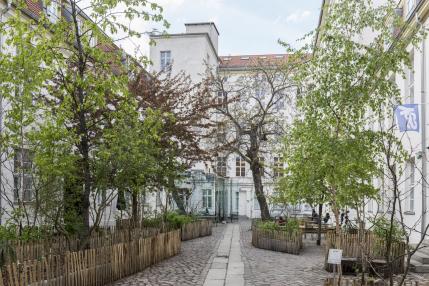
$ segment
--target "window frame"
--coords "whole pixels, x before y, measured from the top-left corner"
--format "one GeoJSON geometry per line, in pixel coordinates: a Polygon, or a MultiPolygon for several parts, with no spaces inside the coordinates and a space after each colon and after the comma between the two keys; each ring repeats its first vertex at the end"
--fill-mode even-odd
{"type": "Polygon", "coordinates": [[[34,189],[34,180],[32,172],[33,168],[33,164],[32,155],[30,150],[26,148],[17,148],[14,150],[13,167],[13,195],[15,203],[24,202],[29,202],[33,201],[34,197],[33,193],[34,189]]]}
{"type": "Polygon", "coordinates": [[[227,157],[223,156],[218,156],[216,159],[216,172],[219,176],[226,177],[227,173],[227,157]]]}
{"type": "Polygon", "coordinates": [[[283,165],[283,161],[282,157],[274,157],[273,160],[273,176],[274,178],[278,178],[283,176],[283,172],[282,171],[284,166],[283,165]]]}
{"type": "Polygon", "coordinates": [[[211,189],[203,189],[202,198],[203,208],[206,209],[212,210],[213,208],[213,190],[211,189]]]}
{"type": "Polygon", "coordinates": [[[236,172],[235,171],[236,177],[245,177],[246,175],[246,163],[244,159],[239,156],[236,156],[235,164],[236,172]]]}
{"type": "Polygon", "coordinates": [[[46,3],[45,4],[44,10],[47,17],[49,19],[51,23],[56,23],[60,16],[60,10],[59,12],[60,4],[56,1],[58,0],[52,0],[48,3],[50,4],[46,3]]]}
{"type": "Polygon", "coordinates": [[[164,51],[160,51],[160,65],[161,71],[169,71],[170,73],[172,64],[171,50],[162,50],[164,51]],[[166,56],[167,54],[168,56],[168,57],[166,56]]]}

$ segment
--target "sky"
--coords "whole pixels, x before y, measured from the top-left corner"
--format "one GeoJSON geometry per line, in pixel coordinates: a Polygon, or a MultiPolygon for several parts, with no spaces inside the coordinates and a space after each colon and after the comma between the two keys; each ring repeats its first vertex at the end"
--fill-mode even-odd
{"type": "MultiPolygon", "coordinates": [[[[185,23],[200,22],[214,22],[219,30],[219,55],[259,54],[276,53],[284,53],[285,49],[277,43],[279,39],[285,41],[294,46],[299,46],[301,42],[295,42],[317,27],[322,0],[156,0],[164,9],[164,16],[171,25],[166,31],[170,33],[185,33],[185,23]]],[[[139,38],[121,44],[130,53],[134,53],[137,47],[142,54],[148,55],[149,47],[147,37],[139,38]]],[[[150,31],[161,26],[149,23],[140,23],[138,29],[150,31]]]]}

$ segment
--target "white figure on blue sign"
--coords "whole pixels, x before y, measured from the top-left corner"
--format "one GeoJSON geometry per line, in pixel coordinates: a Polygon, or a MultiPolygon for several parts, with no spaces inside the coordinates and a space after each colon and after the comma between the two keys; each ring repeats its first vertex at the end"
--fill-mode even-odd
{"type": "Polygon", "coordinates": [[[410,131],[419,131],[419,118],[418,105],[416,104],[405,104],[403,105],[397,106],[395,113],[397,118],[399,129],[401,132],[410,131]]]}

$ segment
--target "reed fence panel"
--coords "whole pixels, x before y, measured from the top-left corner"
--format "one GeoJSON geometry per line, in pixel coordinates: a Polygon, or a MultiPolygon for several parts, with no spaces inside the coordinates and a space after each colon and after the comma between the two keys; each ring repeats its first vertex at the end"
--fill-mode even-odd
{"type": "MultiPolygon", "coordinates": [[[[15,262],[21,262],[31,260],[37,260],[52,255],[64,255],[65,252],[70,251],[78,251],[81,241],[75,237],[68,238],[61,236],[49,238],[49,239],[26,242],[22,241],[9,241],[4,243],[9,250],[4,255],[5,264],[9,264],[15,262]]],[[[161,230],[155,228],[117,229],[113,228],[106,231],[102,231],[93,235],[88,242],[90,249],[95,248],[99,248],[107,245],[111,245],[128,242],[130,241],[153,236],[159,234],[161,230]]]]}
{"type": "MultiPolygon", "coordinates": [[[[357,278],[342,277],[340,281],[336,278],[330,277],[332,278],[327,278],[324,282],[323,286],[383,286],[387,285],[385,281],[379,279],[379,280],[368,281],[364,282],[364,284],[361,283],[361,279],[357,278]]],[[[404,286],[429,286],[429,282],[427,281],[405,281],[403,285],[404,286]]],[[[399,284],[400,283],[394,282],[395,286],[399,284]]]]}
{"type": "Polygon", "coordinates": [[[252,226],[252,245],[258,248],[287,253],[294,254],[299,254],[303,246],[302,236],[302,232],[300,230],[291,232],[274,230],[267,230],[259,228],[254,223],[252,226]]]}
{"type": "MultiPolygon", "coordinates": [[[[371,232],[368,231],[360,235],[356,233],[342,233],[338,235],[333,231],[329,231],[326,235],[325,269],[329,270],[331,269],[327,263],[328,253],[330,248],[337,248],[343,250],[342,255],[343,259],[355,259],[358,263],[362,256],[362,251],[364,254],[367,262],[371,263],[378,264],[377,268],[382,272],[387,271],[386,258],[386,241],[378,237],[371,232]]],[[[391,261],[393,274],[404,273],[405,263],[406,244],[403,242],[393,242],[391,248],[389,256],[391,261]]]]}
{"type": "Polygon", "coordinates": [[[150,266],[179,253],[181,245],[181,234],[179,229],[164,233],[159,233],[153,236],[135,239],[127,242],[115,243],[111,243],[114,239],[107,239],[105,245],[101,247],[78,251],[71,252],[67,251],[64,255],[49,255],[36,260],[31,260],[20,263],[12,263],[5,266],[2,270],[2,278],[0,281],[0,286],[25,286],[29,285],[34,286],[44,285],[55,286],[95,286],[104,285],[141,271],[150,266]]]}
{"type": "Polygon", "coordinates": [[[181,237],[182,241],[190,240],[195,238],[207,236],[211,235],[212,233],[213,222],[210,220],[199,220],[194,222],[185,224],[181,227],[181,237]]]}

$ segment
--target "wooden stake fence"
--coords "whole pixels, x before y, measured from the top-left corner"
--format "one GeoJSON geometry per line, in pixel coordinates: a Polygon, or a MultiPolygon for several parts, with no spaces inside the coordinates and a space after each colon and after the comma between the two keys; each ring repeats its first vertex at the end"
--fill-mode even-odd
{"type": "Polygon", "coordinates": [[[212,221],[208,220],[199,220],[191,223],[185,224],[181,227],[181,235],[182,241],[190,240],[196,238],[201,237],[208,236],[212,234],[212,228],[213,224],[212,221]]]}
{"type": "MultiPolygon", "coordinates": [[[[324,283],[323,285],[325,286],[383,286],[387,285],[385,281],[368,281],[363,284],[364,285],[361,284],[361,280],[358,278],[341,278],[341,281],[338,281],[338,278],[327,278],[324,283]]],[[[429,282],[427,281],[404,281],[406,282],[402,285],[405,286],[429,286],[429,282]]],[[[395,281],[394,286],[399,285],[395,281]]]]}
{"type": "Polygon", "coordinates": [[[181,234],[179,229],[164,233],[160,233],[150,237],[140,238],[126,242],[114,244],[107,243],[105,246],[81,251],[70,252],[66,252],[64,256],[56,255],[50,255],[37,260],[25,261],[22,263],[12,263],[7,265],[0,274],[0,286],[37,286],[41,285],[56,286],[98,286],[104,285],[141,271],[151,265],[155,264],[180,252],[181,242],[181,234]]]}
{"type": "MultiPolygon", "coordinates": [[[[360,240],[358,234],[350,233],[341,233],[338,237],[334,231],[331,231],[326,234],[326,245],[325,266],[329,271],[327,262],[328,252],[330,248],[338,248],[343,250],[342,255],[343,259],[354,260],[358,263],[361,256],[362,248],[367,257],[367,262],[374,262],[382,264],[385,263],[386,241],[378,237],[371,232],[366,232],[360,240]]],[[[392,263],[393,269],[393,273],[398,274],[404,272],[405,261],[404,260],[406,246],[404,242],[393,242],[390,253],[391,260],[395,260],[392,263]]]]}
{"type": "MultiPolygon", "coordinates": [[[[8,246],[13,254],[14,255],[5,255],[6,264],[31,260],[37,260],[52,255],[64,255],[65,252],[70,251],[75,251],[79,250],[80,241],[76,238],[55,237],[50,239],[30,242],[14,241],[4,242],[8,246]]],[[[119,230],[113,229],[95,234],[89,239],[89,249],[98,248],[110,245],[127,242],[138,239],[153,236],[160,233],[159,229],[155,228],[136,228],[134,229],[129,229],[119,230]]]]}
{"type": "Polygon", "coordinates": [[[289,253],[298,255],[303,246],[302,236],[302,232],[300,230],[292,232],[272,230],[259,229],[256,225],[252,225],[252,245],[258,248],[276,251],[289,253]]]}

